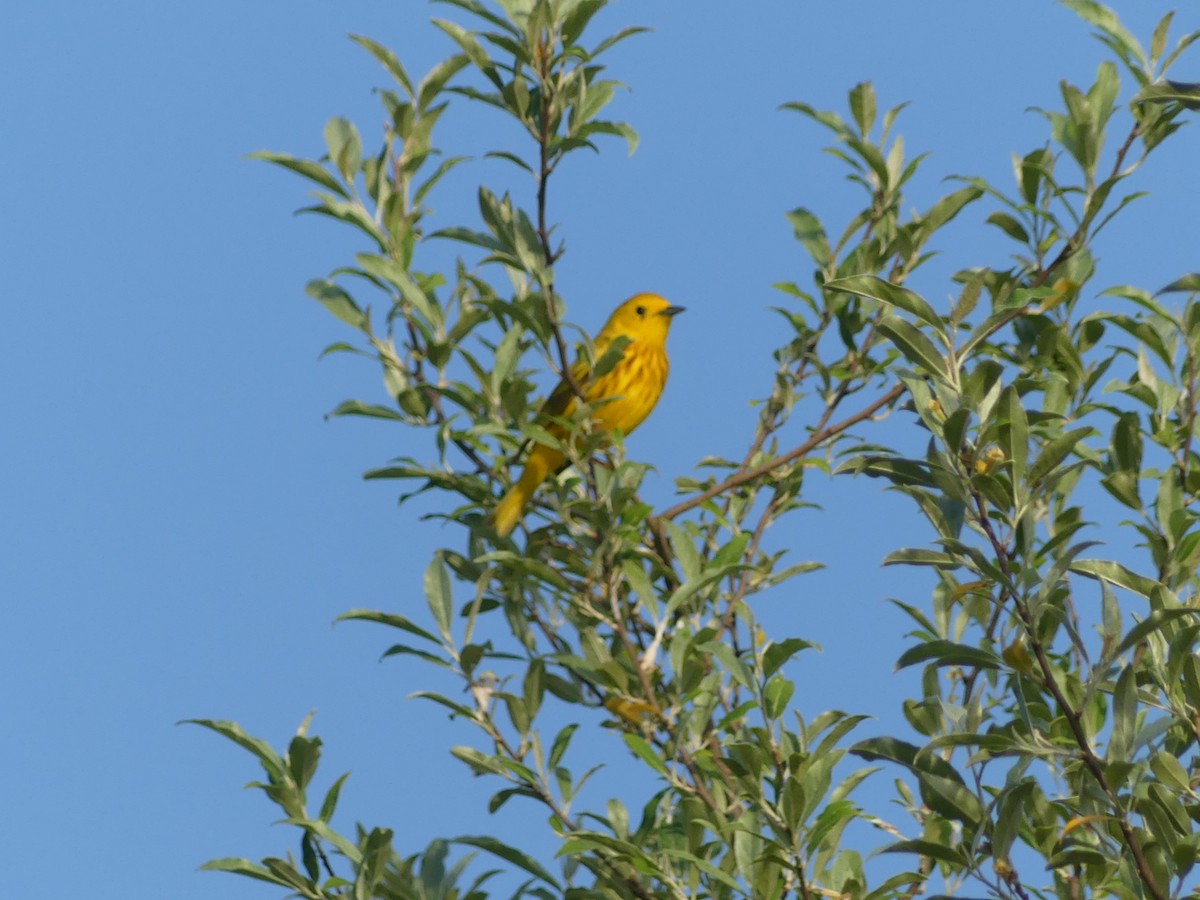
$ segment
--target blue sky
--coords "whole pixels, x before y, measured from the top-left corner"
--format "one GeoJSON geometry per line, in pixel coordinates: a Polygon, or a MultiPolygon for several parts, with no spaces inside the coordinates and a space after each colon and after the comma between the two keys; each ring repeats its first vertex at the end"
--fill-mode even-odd
{"type": "MultiPolygon", "coordinates": [[[[8,813],[0,826],[10,896],[269,897],[270,888],[194,869],[211,856],[279,854],[293,842],[263,798],[239,787],[258,775],[252,759],[208,733],[174,724],[187,717],[230,718],[280,745],[311,708],[326,743],[325,780],[351,769],[339,822],[393,825],[406,854],[436,836],[512,828],[513,812],[489,821],[483,805],[494,786],[470,780],[445,749],[474,737],[436,708],[404,697],[427,683],[421,666],[377,659],[392,636],[361,624],[329,625],[346,608],[379,607],[424,617],[421,576],[432,549],[459,534],[416,518],[425,507],[395,509],[395,484],[362,482],[360,472],[402,453],[429,454],[423,438],[374,422],[322,418],[344,398],[383,399],[376,371],[346,358],[316,362],[322,347],[349,335],[302,290],[362,249],[346,228],[289,213],[306,201],[301,180],[243,157],[260,148],[317,156],[326,119],[347,114],[370,136],[382,118],[370,89],[386,81],[376,63],[344,36],[362,32],[394,48],[416,74],[453,50],[427,18],[454,11],[418,2],[165,3],[44,1],[10,8],[0,41],[5,126],[0,148],[5,301],[0,306],[0,380],[7,426],[2,442],[0,577],[7,610],[1,770],[8,813]]],[[[912,205],[928,206],[946,174],[979,174],[1008,185],[1011,155],[1041,144],[1047,126],[1028,106],[1056,106],[1060,78],[1087,85],[1106,51],[1068,10],[1050,2],[792,3],[729,4],[618,0],[597,23],[601,29],[641,23],[655,29],[612,52],[610,74],[633,87],[612,108],[642,134],[632,159],[618,140],[566,164],[550,202],[570,249],[558,272],[574,321],[595,330],[618,300],[652,289],[689,308],[671,335],[672,381],[659,409],[628,445],[660,469],[646,493],[661,504],[702,455],[738,455],[754,419],[747,401],[768,390],[778,280],[808,281],[810,268],[783,215],[801,204],[840,225],[856,200],[811,122],[777,107],[790,99],[844,111],[846,90],[870,78],[883,106],[912,101],[899,122],[910,152],[933,151],[913,189],[912,205]]],[[[813,498],[825,507],[787,519],[775,539],[829,565],[763,611],[776,635],[799,634],[825,646],[796,667],[798,705],[809,715],[834,706],[895,720],[896,704],[876,707],[881,693],[898,698],[916,674],[890,675],[905,624],[884,597],[924,602],[920,579],[875,568],[910,511],[874,482],[812,479],[813,498]]],[[[1159,152],[1134,186],[1152,192],[1101,239],[1098,288],[1126,282],[1154,289],[1195,268],[1198,140],[1193,126],[1159,152]]],[[[1009,251],[980,208],[963,215],[963,230],[916,288],[940,305],[950,290],[937,276],[967,265],[996,264],[1009,251]]],[[[499,163],[479,161],[458,170],[433,201],[440,223],[473,222],[478,183],[519,186],[499,163]]],[[[512,136],[491,111],[463,104],[446,116],[441,146],[475,155],[512,136]]],[[[1125,0],[1114,6],[1143,41],[1168,4],[1125,0]]],[[[1179,16],[1178,31],[1200,28],[1194,6],[1179,16]]],[[[1176,76],[1200,82],[1195,61],[1176,76]]]]}

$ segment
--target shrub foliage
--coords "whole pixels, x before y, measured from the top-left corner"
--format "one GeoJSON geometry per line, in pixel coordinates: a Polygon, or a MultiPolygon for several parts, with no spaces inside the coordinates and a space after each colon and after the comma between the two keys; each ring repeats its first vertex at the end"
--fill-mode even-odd
{"type": "Polygon", "coordinates": [[[433,496],[455,542],[437,551],[424,575],[427,615],[356,609],[343,617],[377,623],[397,635],[389,654],[412,654],[468,690],[417,692],[478,729],[478,741],[450,752],[497,787],[490,806],[533,805],[560,841],[557,861],[542,860],[496,835],[462,836],[405,852],[385,826],[338,831],[332,822],[345,775],[318,802],[308,797],[322,745],[303,725],[284,753],[229,722],[201,721],[254,754],[266,772],[259,786],[299,833],[299,851],[277,859],[216,859],[206,866],[266,881],[304,898],[484,897],[494,871],[467,864],[478,853],[526,879],[517,893],[543,897],[827,897],[866,900],[932,894],[1166,899],[1190,891],[1200,850],[1197,740],[1200,736],[1199,459],[1200,274],[1166,273],[1157,288],[1094,285],[1093,241],[1136,197],[1136,173],[1200,105],[1200,87],[1167,78],[1199,32],[1174,39],[1168,14],[1143,46],[1109,9],[1089,0],[1067,2],[1107,48],[1091,85],[1061,84],[1061,106],[1044,110],[1047,142],[1015,156],[1011,185],[958,177],[932,206],[913,213],[904,192],[924,157],[909,157],[898,129],[900,108],[880,112],[870,83],[853,87],[844,114],[789,102],[787,111],[818,122],[862,199],[837,228],[802,207],[786,214],[812,262],[812,279],[778,285],[785,332],[742,459],[701,459],[671,508],[655,509],[637,493],[647,466],[591,436],[581,408],[570,468],[544,487],[514,539],[499,539],[485,521],[528,440],[544,438],[531,373],[565,371],[577,351],[599,368],[586,333],[568,324],[554,269],[565,249],[554,229],[550,190],[567,158],[638,138],[630,126],[604,117],[614,91],[605,52],[640,29],[594,34],[602,0],[449,0],[452,18],[433,20],[458,50],[417,80],[392,51],[365,36],[353,38],[384,67],[386,129],[373,150],[346,118],[328,122],[322,159],[256,154],[307,179],[317,191],[310,210],[356,229],[364,247],[352,263],[307,287],[354,335],[327,351],[363,355],[379,364],[391,403],[343,402],[337,413],[385,419],[425,436],[425,450],[367,473],[433,496]],[[907,496],[934,539],[893,550],[886,562],[933,572],[933,595],[897,602],[913,622],[897,666],[920,668],[920,694],[904,702],[905,734],[862,738],[860,712],[797,712],[787,661],[812,646],[803,636],[766,634],[748,601],[815,568],[765,548],[768,532],[804,503],[806,471],[861,475],[907,496]],[[442,155],[434,133],[449,103],[515,122],[524,143],[493,152],[530,179],[519,197],[479,187],[477,220],[431,232],[427,205],[460,157],[442,155]],[[955,272],[948,309],[906,287],[944,230],[986,228],[1010,240],[1012,256],[955,272]],[[617,798],[596,807],[574,760],[579,745],[644,768],[654,789],[633,813],[617,798]],[[1122,561],[1099,557],[1096,523],[1130,532],[1138,549],[1122,561]],[[868,809],[854,792],[867,778],[894,781],[895,803],[868,809]],[[454,267],[430,265],[432,240],[462,253],[454,267]]]}

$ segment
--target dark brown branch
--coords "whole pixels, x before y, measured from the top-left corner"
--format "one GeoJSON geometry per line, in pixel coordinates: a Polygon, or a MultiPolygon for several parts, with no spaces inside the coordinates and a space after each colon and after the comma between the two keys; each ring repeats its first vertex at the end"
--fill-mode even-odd
{"type": "Polygon", "coordinates": [[[336,876],[330,861],[321,844],[318,838],[314,836],[312,839],[312,844],[321,862],[330,878],[335,878],[336,876]]]}

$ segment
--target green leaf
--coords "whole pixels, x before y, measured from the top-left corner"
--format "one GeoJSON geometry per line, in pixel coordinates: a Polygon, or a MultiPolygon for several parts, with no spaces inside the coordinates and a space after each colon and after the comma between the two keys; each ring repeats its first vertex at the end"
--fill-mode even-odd
{"type": "Polygon", "coordinates": [[[1136,727],[1137,693],[1134,668],[1128,665],[1122,669],[1113,691],[1112,715],[1112,730],[1107,750],[1107,759],[1108,763],[1131,761],[1134,749],[1134,736],[1136,727]]]}
{"type": "Polygon", "coordinates": [[[434,25],[442,30],[456,42],[474,65],[486,74],[492,65],[487,52],[471,32],[454,22],[436,18],[431,20],[434,25]]]}
{"type": "MultiPolygon", "coordinates": [[[[427,699],[447,708],[454,714],[470,719],[474,717],[475,711],[471,708],[459,702],[452,700],[445,696],[431,691],[415,691],[408,697],[427,699]]],[[[478,761],[489,759],[473,749],[474,748],[451,748],[451,754],[471,765],[476,765],[478,761]]],[[[498,773],[502,771],[493,764],[489,764],[484,770],[498,773]]]]}
{"type": "Polygon", "coordinates": [[[1188,772],[1175,756],[1165,751],[1160,751],[1151,757],[1150,762],[1151,769],[1161,782],[1171,790],[1181,795],[1193,794],[1194,790],[1191,785],[1188,772]]]}
{"type": "Polygon", "coordinates": [[[640,136],[635,129],[627,123],[602,120],[591,120],[580,127],[577,132],[579,137],[587,137],[594,133],[609,135],[623,138],[626,142],[629,156],[633,156],[640,142],[640,136]]]}
{"type": "Polygon", "coordinates": [[[311,832],[318,838],[331,844],[355,866],[361,862],[362,855],[357,845],[333,829],[321,819],[293,818],[284,820],[284,822],[311,832]]]}
{"type": "MultiPolygon", "coordinates": [[[[528,173],[533,174],[533,170],[531,166],[521,158],[512,152],[504,151],[491,151],[484,154],[485,158],[493,158],[502,159],[511,163],[517,166],[528,173]]],[[[437,232],[435,236],[443,236],[452,237],[452,234],[443,235],[443,232],[437,232]]],[[[492,240],[488,238],[489,242],[492,240]]],[[[465,231],[465,229],[459,229],[465,231]]]]}
{"type": "Polygon", "coordinates": [[[374,404],[370,404],[356,400],[348,400],[341,403],[328,414],[332,416],[354,415],[403,421],[404,417],[392,408],[374,404]]]}
{"type": "Polygon", "coordinates": [[[1144,53],[1138,41],[1124,26],[1115,12],[1109,8],[1092,0],[1061,0],[1065,5],[1074,10],[1077,15],[1109,36],[1116,42],[1116,46],[1124,51],[1131,59],[1135,60],[1144,68],[1146,63],[1144,53]]]}
{"type": "MultiPolygon", "coordinates": [[[[865,715],[848,715],[839,710],[829,710],[819,716],[808,729],[806,739],[810,740],[819,732],[828,728],[814,752],[822,758],[832,754],[840,739],[870,717],[865,715]]],[[[859,770],[847,778],[834,792],[830,799],[837,799],[837,795],[846,796],[864,779],[878,768],[867,768],[859,770]]]]}
{"type": "Polygon", "coordinates": [[[282,167],[301,175],[346,199],[351,197],[342,184],[329,173],[325,168],[315,161],[297,158],[286,154],[267,151],[259,151],[249,154],[247,158],[266,161],[282,167]]]}
{"type": "Polygon", "coordinates": [[[828,290],[844,292],[874,299],[887,305],[908,312],[932,327],[940,334],[944,334],[944,324],[940,315],[918,294],[873,275],[852,275],[827,282],[824,287],[828,290]]]}
{"type": "Polygon", "coordinates": [[[1106,581],[1147,598],[1158,585],[1157,581],[1138,575],[1115,561],[1093,559],[1077,560],[1070,568],[1070,571],[1099,580],[1106,581]]]}
{"type": "Polygon", "coordinates": [[[633,733],[627,732],[622,735],[625,742],[635,755],[655,771],[664,776],[668,776],[669,772],[661,757],[645,738],[633,733]]]}
{"type": "Polygon", "coordinates": [[[1155,28],[1152,37],[1150,50],[1151,60],[1157,60],[1161,59],[1165,51],[1171,23],[1174,15],[1174,11],[1169,11],[1158,23],[1155,28]]]}
{"type": "Polygon", "coordinates": [[[523,688],[525,705],[529,719],[535,718],[541,707],[545,692],[545,662],[540,658],[534,658],[529,664],[523,684],[523,688]]]}
{"type": "Polygon", "coordinates": [[[1048,148],[1044,147],[1033,151],[1022,158],[1018,167],[1018,177],[1021,187],[1022,195],[1026,203],[1030,205],[1037,203],[1041,186],[1049,180],[1053,171],[1053,155],[1048,148]]]}
{"type": "Polygon", "coordinates": [[[977,346],[983,343],[995,334],[1004,326],[1013,321],[1019,314],[1019,310],[1006,308],[989,316],[974,329],[958,350],[958,357],[963,360],[970,357],[977,346]]]}
{"type": "Polygon", "coordinates": [[[952,848],[941,843],[925,840],[902,840],[886,846],[879,853],[908,853],[922,856],[951,865],[956,870],[963,868],[966,864],[964,857],[952,848]]]}
{"type": "Polygon", "coordinates": [[[954,218],[967,205],[980,198],[984,192],[982,188],[977,186],[968,186],[960,189],[939,199],[921,218],[921,226],[931,232],[941,227],[954,218]]]}
{"type": "Polygon", "coordinates": [[[1171,622],[1191,616],[1200,616],[1200,609],[1185,607],[1156,609],[1150,612],[1146,618],[1132,627],[1115,647],[1107,654],[1108,658],[1114,660],[1124,653],[1140,644],[1152,634],[1162,629],[1171,622]]]}
{"type": "Polygon", "coordinates": [[[922,749],[894,738],[882,737],[861,741],[850,748],[849,752],[868,760],[890,760],[907,768],[917,777],[921,787],[922,800],[941,815],[962,822],[972,828],[977,828],[985,813],[978,799],[968,791],[962,777],[947,760],[928,748],[922,749]]]}
{"type": "Polygon", "coordinates": [[[922,374],[939,377],[943,381],[949,381],[949,367],[944,355],[938,349],[924,334],[909,322],[894,316],[890,316],[879,320],[877,327],[879,332],[891,341],[904,355],[907,359],[921,370],[922,374]]]}
{"type": "Polygon", "coordinates": [[[995,858],[1002,861],[1009,859],[1009,854],[1017,836],[1021,832],[1024,821],[1023,807],[1037,787],[1036,780],[1027,777],[1014,785],[1006,787],[1000,796],[995,817],[995,824],[992,837],[993,851],[995,858]]]}
{"type": "Polygon", "coordinates": [[[272,870],[243,858],[226,857],[208,861],[199,867],[201,871],[220,871],[233,873],[274,884],[293,889],[297,886],[294,879],[290,879],[282,874],[275,874],[272,870]]]}
{"type": "Polygon", "coordinates": [[[754,680],[751,672],[745,661],[727,644],[715,641],[708,641],[696,644],[695,649],[715,656],[729,673],[739,684],[748,689],[752,687],[754,680]]]}
{"type": "Polygon", "coordinates": [[[1110,474],[1101,479],[1102,486],[1112,494],[1119,501],[1133,510],[1142,510],[1142,504],[1138,490],[1139,482],[1136,474],[1129,471],[1118,471],[1110,474]]]}
{"type": "Polygon", "coordinates": [[[449,227],[432,233],[430,237],[442,238],[456,240],[471,245],[480,247],[496,253],[502,253],[507,249],[505,244],[488,234],[463,227],[449,227]]]}
{"type": "Polygon", "coordinates": [[[776,675],[767,684],[764,690],[764,710],[767,716],[772,719],[779,719],[786,711],[789,703],[794,693],[795,687],[794,683],[781,675],[776,675]]]}
{"type": "Polygon", "coordinates": [[[317,194],[320,204],[301,208],[297,213],[306,213],[326,216],[352,225],[370,237],[380,249],[386,249],[388,240],[379,224],[375,222],[371,215],[365,208],[362,203],[357,201],[351,202],[341,200],[326,194],[317,194]]]}
{"type": "Polygon", "coordinates": [[[1031,484],[1038,484],[1049,474],[1072,452],[1079,441],[1093,433],[1095,429],[1088,427],[1081,427],[1058,436],[1045,445],[1037,459],[1030,468],[1028,479],[1031,484]]]}
{"type": "Polygon", "coordinates": [[[630,26],[621,29],[600,41],[590,52],[589,57],[593,59],[610,48],[632,36],[649,32],[652,29],[642,26],[630,26]]]}
{"type": "Polygon", "coordinates": [[[304,831],[301,836],[301,857],[305,872],[311,882],[315,884],[321,880],[321,871],[317,851],[317,840],[311,832],[304,831]]]}
{"type": "Polygon", "coordinates": [[[901,548],[887,555],[884,560],[883,565],[904,565],[927,566],[948,570],[958,569],[964,565],[962,560],[948,553],[922,548],[901,548]]]}
{"type": "Polygon", "coordinates": [[[852,115],[861,135],[865,137],[872,130],[876,116],[876,97],[871,81],[858,83],[849,93],[849,102],[852,115]]]}
{"type": "Polygon", "coordinates": [[[959,784],[965,784],[962,778],[949,762],[937,755],[904,741],[889,737],[879,737],[862,740],[849,749],[850,753],[870,761],[885,760],[897,763],[916,773],[932,774],[959,784]]]}
{"type": "Polygon", "coordinates": [[[391,645],[381,656],[381,660],[400,655],[412,655],[443,668],[453,668],[453,664],[436,654],[426,650],[408,645],[399,643],[391,645]]]}
{"type": "Polygon", "coordinates": [[[702,568],[701,559],[691,538],[686,531],[675,522],[667,522],[666,525],[672,550],[681,567],[684,577],[685,583],[700,579],[702,568]]]}
{"type": "Polygon", "coordinates": [[[625,335],[618,335],[611,342],[599,358],[595,360],[591,370],[591,377],[593,381],[600,378],[613,370],[616,365],[624,359],[624,351],[632,343],[632,339],[625,335]]]}
{"type": "Polygon", "coordinates": [[[356,126],[345,117],[334,117],[327,123],[324,135],[330,159],[348,183],[353,181],[362,165],[362,142],[356,126]]]}
{"type": "Polygon", "coordinates": [[[435,839],[422,855],[419,868],[420,881],[427,894],[436,896],[442,886],[446,874],[445,861],[448,854],[448,845],[446,841],[441,839],[435,839]]]}
{"type": "MultiPolygon", "coordinates": [[[[490,773],[500,775],[505,775],[505,769],[500,759],[483,753],[475,748],[466,746],[454,746],[450,748],[451,755],[467,764],[477,774],[490,773]]],[[[425,692],[417,692],[414,696],[418,696],[433,700],[447,706],[451,705],[443,697],[425,692]]],[[[470,716],[472,712],[465,707],[461,707],[464,715],[470,716]]]]}
{"type": "Polygon", "coordinates": [[[366,49],[380,62],[407,93],[410,98],[416,96],[412,83],[399,59],[392,51],[368,37],[352,33],[349,38],[366,49]]]}
{"type": "Polygon", "coordinates": [[[1200,110],[1200,83],[1189,83],[1166,81],[1149,85],[1141,90],[1133,99],[1132,103],[1178,103],[1190,110],[1200,110]]]}
{"type": "Polygon", "coordinates": [[[320,738],[308,738],[306,732],[311,717],[311,713],[290,743],[285,759],[294,783],[301,792],[305,790],[317,770],[320,758],[322,742],[320,738]]]}
{"type": "Polygon", "coordinates": [[[596,13],[605,6],[605,0],[581,0],[566,14],[561,26],[561,30],[564,47],[570,47],[575,45],[596,13]]]}
{"type": "Polygon", "coordinates": [[[1028,245],[1030,240],[1029,234],[1019,220],[1007,213],[1000,211],[992,212],[985,220],[986,223],[995,225],[1007,235],[1023,245],[1028,245]]]}
{"type": "Polygon", "coordinates": [[[776,642],[770,643],[763,652],[762,661],[763,674],[765,678],[769,678],[793,656],[797,653],[816,646],[811,642],[795,637],[776,642]]]}
{"type": "Polygon", "coordinates": [[[440,62],[422,79],[417,92],[417,104],[423,110],[427,110],[430,105],[443,90],[447,82],[470,62],[467,56],[463,54],[456,54],[440,62]]]}
{"type": "Polygon", "coordinates": [[[928,465],[924,461],[874,456],[860,456],[851,459],[835,470],[835,474],[850,473],[865,474],[871,477],[883,477],[897,485],[933,488],[935,484],[928,465]]]}
{"type": "Polygon", "coordinates": [[[1111,856],[1091,847],[1080,845],[1075,845],[1053,854],[1045,862],[1046,870],[1076,866],[1086,868],[1094,867],[1101,869],[1111,862],[1111,856]]]}
{"type": "Polygon", "coordinates": [[[572,737],[579,726],[578,723],[571,723],[559,731],[553,742],[548,759],[549,768],[553,769],[558,767],[562,758],[569,746],[572,737]]]}
{"type": "Polygon", "coordinates": [[[1114,424],[1111,442],[1113,463],[1119,471],[1127,472],[1133,478],[1136,491],[1136,484],[1141,472],[1143,453],[1143,434],[1139,415],[1133,411],[1120,414],[1114,424]]]}
{"type": "Polygon", "coordinates": [[[729,890],[743,896],[749,896],[740,884],[729,875],[714,866],[706,860],[684,850],[672,847],[668,845],[663,847],[662,852],[668,856],[686,863],[699,869],[710,878],[718,882],[729,890]]]}
{"type": "Polygon", "coordinates": [[[1002,440],[1002,449],[1011,467],[1013,490],[1013,505],[1019,508],[1023,503],[1029,440],[1029,429],[1028,422],[1019,392],[1014,386],[1006,388],[1000,402],[1000,410],[1004,427],[1001,432],[1002,440]]]}
{"type": "Polygon", "coordinates": [[[998,669],[1003,667],[1003,661],[992,652],[974,646],[943,640],[931,640],[910,648],[902,654],[895,664],[896,671],[918,663],[932,660],[939,666],[957,665],[986,669],[998,669]]]}
{"type": "Polygon", "coordinates": [[[924,773],[917,773],[923,799],[927,805],[940,815],[962,823],[971,829],[978,828],[986,813],[980,800],[958,781],[924,773]]]}
{"type": "Polygon", "coordinates": [[[285,777],[286,767],[283,759],[266,741],[249,736],[238,723],[233,721],[202,719],[186,719],[182,723],[198,725],[218,733],[252,753],[259,761],[274,780],[282,781],[285,777]]]}
{"type": "Polygon", "coordinates": [[[399,629],[423,638],[433,643],[439,643],[437,637],[416,625],[405,617],[398,614],[388,613],[373,610],[355,609],[338,616],[335,622],[354,620],[372,622],[399,629]]]}
{"type": "Polygon", "coordinates": [[[787,217],[793,226],[796,237],[805,248],[819,268],[825,269],[832,260],[832,251],[824,227],[816,215],[804,208],[795,208],[788,213],[787,217]]]}
{"type": "Polygon", "coordinates": [[[424,589],[428,604],[444,640],[448,642],[452,641],[451,627],[452,607],[453,601],[449,570],[440,556],[435,556],[430,562],[424,575],[424,589]]]}
{"type": "Polygon", "coordinates": [[[925,612],[915,606],[893,598],[888,598],[888,601],[902,610],[910,617],[928,634],[932,635],[937,633],[937,629],[930,620],[925,612]]]}
{"type": "Polygon", "coordinates": [[[376,254],[357,253],[355,259],[368,274],[396,288],[405,302],[427,322],[437,326],[443,319],[439,306],[418,285],[409,271],[396,259],[376,254]]]}
{"type": "Polygon", "coordinates": [[[360,839],[361,860],[355,881],[355,896],[369,897],[377,896],[376,889],[386,873],[388,863],[391,859],[393,832],[385,828],[374,828],[366,835],[365,840],[360,839]]]}
{"type": "Polygon", "coordinates": [[[902,872],[879,883],[877,887],[864,896],[862,900],[894,900],[892,898],[921,895],[918,890],[901,890],[912,885],[918,885],[926,881],[927,877],[918,872],[902,872]]]}
{"type": "Polygon", "coordinates": [[[800,102],[790,102],[782,104],[781,108],[799,112],[818,122],[833,131],[840,137],[844,138],[849,137],[852,133],[841,118],[835,112],[818,110],[806,103],[800,102]]]}
{"type": "Polygon", "coordinates": [[[1189,273],[1174,281],[1158,291],[1156,296],[1167,293],[1193,293],[1200,292],[1200,273],[1189,273]]]}
{"type": "Polygon", "coordinates": [[[342,321],[360,330],[364,330],[367,322],[366,316],[346,291],[328,279],[319,279],[308,282],[306,293],[321,303],[342,321]]]}
{"type": "Polygon", "coordinates": [[[342,787],[350,775],[350,773],[346,772],[338,778],[328,790],[322,804],[319,817],[322,821],[327,822],[331,819],[335,811],[342,787]]]}

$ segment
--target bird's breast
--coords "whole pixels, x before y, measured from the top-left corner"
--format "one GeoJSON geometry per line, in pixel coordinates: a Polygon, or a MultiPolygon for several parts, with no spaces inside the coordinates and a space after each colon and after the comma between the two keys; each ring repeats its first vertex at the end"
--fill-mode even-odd
{"type": "Polygon", "coordinates": [[[669,365],[665,351],[638,346],[634,344],[627,351],[627,355],[605,376],[598,380],[591,394],[596,400],[615,398],[596,409],[596,420],[605,430],[618,430],[627,435],[645,419],[657,404],[667,380],[669,365]]]}

